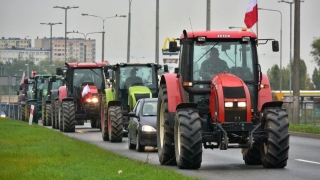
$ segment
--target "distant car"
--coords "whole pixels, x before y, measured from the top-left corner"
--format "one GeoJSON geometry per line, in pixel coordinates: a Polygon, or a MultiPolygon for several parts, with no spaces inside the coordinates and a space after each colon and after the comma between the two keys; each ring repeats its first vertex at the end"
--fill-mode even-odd
{"type": "Polygon", "coordinates": [[[1,111],[1,117],[0,115],[1,118],[5,118],[6,116],[5,112],[1,111]]]}
{"type": "Polygon", "coordinates": [[[138,100],[133,110],[133,112],[129,112],[128,138],[128,148],[131,149],[136,149],[136,151],[141,152],[145,151],[145,146],[149,146],[156,147],[157,145],[156,119],[157,115],[157,104],[158,98],[146,98],[138,100]]]}

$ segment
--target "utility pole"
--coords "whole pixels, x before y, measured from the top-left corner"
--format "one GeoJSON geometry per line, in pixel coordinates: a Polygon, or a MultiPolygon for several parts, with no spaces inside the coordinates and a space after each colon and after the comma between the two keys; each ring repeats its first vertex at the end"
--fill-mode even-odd
{"type": "Polygon", "coordinates": [[[209,31],[210,29],[210,23],[211,19],[210,21],[211,8],[211,4],[210,0],[207,0],[207,7],[206,22],[206,30],[209,31]]]}
{"type": "Polygon", "coordinates": [[[300,1],[302,0],[295,0],[294,19],[294,64],[293,79],[295,79],[295,81],[293,81],[293,122],[294,124],[298,124],[300,122],[300,118],[299,114],[300,110],[299,106],[300,104],[300,80],[299,76],[300,62],[300,1]]]}
{"type": "Polygon", "coordinates": [[[155,58],[156,62],[155,63],[159,64],[159,0],[156,0],[156,37],[155,52],[155,58]]]}

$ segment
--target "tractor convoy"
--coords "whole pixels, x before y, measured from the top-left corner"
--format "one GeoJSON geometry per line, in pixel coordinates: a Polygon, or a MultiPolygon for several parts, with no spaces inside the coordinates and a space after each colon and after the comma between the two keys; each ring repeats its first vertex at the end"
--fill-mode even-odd
{"type": "Polygon", "coordinates": [[[175,52],[180,51],[179,66],[175,69],[175,73],[162,75],[160,82],[157,111],[157,141],[159,161],[162,165],[176,165],[183,169],[196,169],[201,167],[203,148],[226,150],[230,148],[241,148],[245,164],[261,164],[266,168],[281,168],[286,167],[289,149],[288,116],[285,110],[281,108],[282,102],[273,102],[269,81],[266,75],[262,74],[258,60],[257,45],[272,41],[272,48],[275,52],[279,50],[278,42],[272,39],[258,39],[253,32],[243,31],[211,31],[189,32],[183,31],[181,37],[177,39],[180,43],[180,47],[177,46],[177,41],[169,42],[169,52],[175,52]]]}
{"type": "Polygon", "coordinates": [[[19,118],[28,122],[31,104],[35,107],[34,111],[33,122],[37,123],[40,116],[44,125],[65,132],[75,132],[76,125],[83,125],[85,121],[90,120],[92,128],[101,128],[103,141],[121,142],[124,136],[128,136],[129,115],[133,113],[133,109],[139,99],[148,98],[158,98],[156,129],[159,161],[161,165],[176,165],[182,169],[197,169],[201,167],[203,149],[215,149],[226,150],[230,148],[240,148],[245,164],[252,165],[262,165],[266,168],[284,168],[287,164],[289,149],[288,115],[282,107],[282,101],[272,101],[271,87],[267,76],[262,73],[258,58],[257,46],[271,43],[273,52],[279,51],[278,41],[271,39],[258,39],[254,32],[249,32],[244,29],[240,31],[209,31],[183,32],[179,38],[173,39],[169,42],[169,54],[179,54],[179,62],[173,73],[168,73],[168,67],[153,63],[119,63],[111,65],[105,62],[97,63],[65,63],[65,68],[56,68],[56,75],[40,75],[34,74],[29,79],[25,79],[19,93],[19,118]],[[160,76],[162,68],[165,73],[160,76]]]}

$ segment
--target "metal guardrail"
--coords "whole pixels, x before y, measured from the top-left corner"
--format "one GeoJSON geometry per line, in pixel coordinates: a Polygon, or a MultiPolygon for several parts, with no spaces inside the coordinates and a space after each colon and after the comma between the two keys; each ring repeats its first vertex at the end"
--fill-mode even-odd
{"type": "MultiPolygon", "coordinates": [[[[320,102],[309,101],[305,101],[300,103],[300,107],[299,114],[300,118],[299,119],[298,124],[303,124],[307,125],[320,126],[320,102]]],[[[293,121],[292,117],[293,111],[293,103],[291,102],[285,102],[282,107],[287,110],[289,122],[292,123],[293,121]]]]}

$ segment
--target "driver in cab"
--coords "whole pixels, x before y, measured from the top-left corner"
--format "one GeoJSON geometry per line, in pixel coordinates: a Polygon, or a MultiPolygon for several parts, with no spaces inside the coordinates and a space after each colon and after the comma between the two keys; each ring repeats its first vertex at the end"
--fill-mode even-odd
{"type": "Polygon", "coordinates": [[[228,72],[229,70],[229,68],[226,62],[223,60],[219,58],[219,51],[217,48],[213,47],[210,52],[210,58],[202,62],[200,70],[200,75],[202,78],[202,80],[210,80],[214,74],[215,74],[226,71],[228,72]]]}
{"type": "Polygon", "coordinates": [[[141,78],[137,76],[136,75],[136,71],[137,71],[136,69],[132,69],[130,72],[130,77],[129,77],[125,80],[125,84],[126,88],[129,88],[131,85],[136,84],[143,84],[143,82],[141,78]]]}

